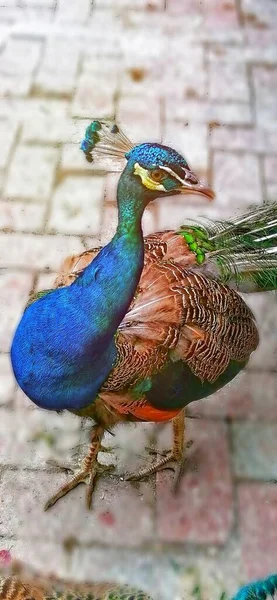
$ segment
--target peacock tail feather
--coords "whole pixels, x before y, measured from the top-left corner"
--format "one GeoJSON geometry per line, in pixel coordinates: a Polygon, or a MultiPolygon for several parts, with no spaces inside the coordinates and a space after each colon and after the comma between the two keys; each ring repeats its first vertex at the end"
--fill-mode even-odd
{"type": "Polygon", "coordinates": [[[277,575],[271,575],[265,579],[257,581],[243,587],[235,596],[233,600],[277,600],[277,575]]]}
{"type": "Polygon", "coordinates": [[[0,568],[0,600],[42,600],[152,600],[150,596],[138,589],[128,585],[112,583],[78,583],[70,581],[65,581],[52,575],[44,576],[32,570],[23,564],[17,561],[12,561],[11,565],[7,568],[0,568]]]}
{"type": "Polygon", "coordinates": [[[184,225],[179,232],[196,252],[198,265],[203,265],[203,271],[242,292],[268,291],[277,289],[277,202],[252,208],[243,215],[231,221],[215,220],[217,221],[201,220],[192,226],[184,225]]]}

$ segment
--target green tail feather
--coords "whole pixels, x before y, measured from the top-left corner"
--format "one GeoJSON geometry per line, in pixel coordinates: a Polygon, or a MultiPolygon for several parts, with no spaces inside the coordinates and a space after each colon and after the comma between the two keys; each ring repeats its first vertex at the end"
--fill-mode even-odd
{"type": "Polygon", "coordinates": [[[242,292],[249,292],[277,290],[277,203],[272,203],[258,207],[251,208],[248,212],[232,221],[219,221],[212,222],[205,219],[200,223],[194,226],[188,225],[182,227],[179,233],[186,238],[191,232],[195,237],[195,241],[197,245],[197,261],[202,267],[203,271],[242,292]]]}

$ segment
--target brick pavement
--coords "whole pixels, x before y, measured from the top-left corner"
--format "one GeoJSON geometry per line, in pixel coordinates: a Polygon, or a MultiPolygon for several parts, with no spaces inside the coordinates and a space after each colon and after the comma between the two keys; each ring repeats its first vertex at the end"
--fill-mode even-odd
{"type": "MultiPolygon", "coordinates": [[[[0,327],[0,549],[11,548],[11,553],[45,569],[87,578],[129,580],[164,598],[197,598],[192,592],[198,585],[202,599],[219,598],[224,588],[231,594],[245,580],[276,571],[277,542],[276,527],[276,430],[277,424],[276,381],[276,299],[271,295],[251,298],[250,303],[258,319],[262,341],[247,370],[235,382],[209,400],[199,402],[189,408],[188,430],[194,441],[179,496],[174,499],[170,492],[171,474],[159,474],[156,480],[133,485],[111,475],[101,482],[95,496],[95,512],[84,512],[84,488],[79,488],[45,516],[40,509],[49,492],[66,476],[48,465],[47,459],[77,460],[80,452],[79,444],[87,439],[87,426],[70,415],[54,415],[35,409],[15,386],[7,356],[13,330],[31,290],[49,287],[64,255],[110,240],[116,224],[115,192],[118,175],[104,175],[85,161],[77,145],[91,117],[116,117],[133,140],[164,140],[184,153],[194,168],[214,185],[219,197],[212,207],[174,198],[153,204],[144,215],[145,233],[180,224],[184,218],[200,213],[212,217],[227,216],[238,208],[276,198],[277,186],[277,32],[277,6],[275,0],[166,0],[69,0],[2,0],[0,7],[0,135],[1,141],[0,166],[0,327]],[[64,542],[74,537],[71,552],[66,551],[64,542]],[[37,439],[43,429],[48,435],[45,441],[37,439]]],[[[151,425],[119,428],[112,441],[119,475],[150,459],[143,446],[158,443],[163,445],[170,435],[168,426],[161,430],[151,425]]]]}

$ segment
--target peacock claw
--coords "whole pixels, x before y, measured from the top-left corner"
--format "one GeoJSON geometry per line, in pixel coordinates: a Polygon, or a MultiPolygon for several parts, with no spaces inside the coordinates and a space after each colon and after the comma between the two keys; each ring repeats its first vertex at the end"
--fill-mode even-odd
{"type": "Polygon", "coordinates": [[[166,456],[169,451],[167,450],[159,450],[146,446],[145,449],[149,454],[149,455],[160,456],[166,456]]]}
{"type": "Polygon", "coordinates": [[[104,465],[95,460],[92,465],[84,466],[76,472],[76,474],[65,484],[46,502],[44,506],[44,510],[47,511],[51,507],[61,498],[74,488],[81,483],[86,483],[87,487],[86,498],[87,509],[91,509],[92,496],[94,489],[95,485],[95,481],[104,473],[110,472],[115,469],[115,465],[104,465]]]}
{"type": "Polygon", "coordinates": [[[86,503],[88,510],[90,510],[92,501],[92,495],[94,490],[95,482],[98,478],[100,478],[102,474],[106,474],[112,472],[117,467],[113,464],[109,465],[104,465],[100,463],[96,462],[94,470],[90,473],[89,478],[87,485],[88,486],[86,492],[86,503]]]}
{"type": "MultiPolygon", "coordinates": [[[[169,469],[175,471],[175,475],[173,487],[174,493],[178,492],[180,482],[183,474],[186,461],[186,455],[180,458],[179,456],[177,457],[172,450],[166,450],[162,451],[157,451],[152,453],[154,454],[164,456],[157,464],[147,468],[143,469],[137,473],[131,474],[124,478],[128,481],[137,481],[143,479],[156,473],[160,471],[169,469]]],[[[193,441],[191,440],[186,443],[186,450],[192,445],[193,441]]]]}
{"type": "Polygon", "coordinates": [[[68,464],[63,464],[59,463],[59,461],[53,458],[50,458],[46,460],[46,462],[47,466],[52,467],[53,467],[58,470],[66,473],[70,473],[68,472],[74,473],[74,469],[72,465],[68,464]]]}
{"type": "Polygon", "coordinates": [[[117,446],[102,446],[101,444],[99,451],[99,452],[108,453],[113,453],[116,447],[117,446]]]}
{"type": "MultiPolygon", "coordinates": [[[[150,455],[166,457],[167,455],[171,453],[171,450],[159,450],[146,446],[145,448],[148,452],[150,455]]],[[[186,449],[189,449],[193,443],[193,440],[189,440],[186,444],[186,449]]]]}

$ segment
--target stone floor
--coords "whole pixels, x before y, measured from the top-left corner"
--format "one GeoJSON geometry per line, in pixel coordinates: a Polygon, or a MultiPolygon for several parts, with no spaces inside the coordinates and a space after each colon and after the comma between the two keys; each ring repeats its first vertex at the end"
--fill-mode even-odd
{"type": "Polygon", "coordinates": [[[277,372],[276,299],[271,294],[248,299],[260,323],[261,343],[246,373],[212,399],[190,406],[187,433],[195,441],[189,452],[187,470],[178,497],[171,496],[171,475],[168,471],[147,482],[133,485],[119,476],[149,459],[143,447],[157,443],[162,447],[169,442],[170,427],[158,428],[150,424],[120,428],[111,442],[115,447],[119,475],[102,480],[96,492],[93,512],[84,510],[84,487],[80,487],[48,513],[41,512],[44,500],[66,476],[48,464],[47,459],[77,460],[87,438],[87,425],[68,415],[51,414],[33,407],[15,386],[8,355],[12,333],[31,290],[49,287],[64,256],[108,241],[116,224],[115,192],[117,175],[105,176],[86,162],[78,147],[88,122],[95,117],[116,117],[130,138],[136,141],[163,140],[183,152],[194,169],[217,189],[217,200],[211,208],[193,200],[165,199],[148,208],[143,221],[145,233],[180,224],[186,217],[200,214],[224,217],[251,204],[277,198],[277,0],[95,0],[2,0],[0,6],[0,137],[1,141],[0,164],[0,308],[0,547],[41,568],[76,577],[128,581],[148,589],[155,598],[219,600],[223,589],[232,594],[245,581],[277,570],[277,372]]]}

